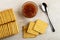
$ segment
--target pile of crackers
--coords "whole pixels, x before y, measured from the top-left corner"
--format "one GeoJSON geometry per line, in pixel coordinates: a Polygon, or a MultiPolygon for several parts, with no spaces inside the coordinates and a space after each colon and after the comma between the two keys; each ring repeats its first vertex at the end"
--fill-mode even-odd
{"type": "Polygon", "coordinates": [[[33,38],[39,35],[40,33],[40,35],[45,33],[48,25],[47,23],[39,19],[38,19],[34,22],[31,21],[31,23],[30,21],[28,25],[23,26],[23,38],[33,38]]]}
{"type": "Polygon", "coordinates": [[[13,11],[13,9],[6,9],[8,10],[0,11],[0,38],[4,38],[18,33],[19,32],[18,28],[15,17],[13,11]]]}

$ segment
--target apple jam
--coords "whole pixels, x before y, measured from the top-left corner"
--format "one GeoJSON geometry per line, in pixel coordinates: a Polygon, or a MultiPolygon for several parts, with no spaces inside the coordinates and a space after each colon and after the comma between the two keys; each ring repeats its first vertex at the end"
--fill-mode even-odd
{"type": "Polygon", "coordinates": [[[25,17],[30,18],[34,17],[37,13],[38,9],[37,5],[33,2],[29,1],[25,3],[24,2],[22,12],[25,17]]]}

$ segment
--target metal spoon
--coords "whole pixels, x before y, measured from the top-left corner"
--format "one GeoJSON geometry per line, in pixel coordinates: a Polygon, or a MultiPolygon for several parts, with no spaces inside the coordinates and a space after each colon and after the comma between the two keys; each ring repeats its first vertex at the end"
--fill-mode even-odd
{"type": "Polygon", "coordinates": [[[45,12],[46,16],[47,15],[49,22],[51,28],[54,33],[55,31],[55,30],[49,18],[47,10],[47,4],[46,3],[42,3],[41,7],[40,7],[43,12],[45,12]]]}

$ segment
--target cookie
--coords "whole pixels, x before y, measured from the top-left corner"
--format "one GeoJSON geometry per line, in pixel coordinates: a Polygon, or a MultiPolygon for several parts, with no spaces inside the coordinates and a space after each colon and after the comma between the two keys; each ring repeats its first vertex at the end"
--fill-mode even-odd
{"type": "Polygon", "coordinates": [[[35,23],[36,22],[30,22],[28,28],[27,32],[35,35],[39,35],[39,33],[34,30],[33,30],[35,23]]]}
{"type": "Polygon", "coordinates": [[[37,36],[32,34],[31,34],[27,32],[28,26],[23,26],[22,30],[23,34],[23,38],[33,38],[37,36]]]}
{"type": "Polygon", "coordinates": [[[38,32],[43,34],[43,32],[44,34],[48,25],[47,23],[43,21],[38,19],[38,21],[37,19],[34,27],[34,30],[38,32]]]}

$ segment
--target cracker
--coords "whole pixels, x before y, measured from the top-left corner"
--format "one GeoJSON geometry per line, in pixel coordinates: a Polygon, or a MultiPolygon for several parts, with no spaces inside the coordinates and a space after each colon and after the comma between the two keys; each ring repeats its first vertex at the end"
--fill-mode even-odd
{"type": "Polygon", "coordinates": [[[39,33],[34,30],[33,29],[33,28],[35,24],[35,22],[30,22],[28,28],[27,32],[35,35],[39,35],[39,33]]]}
{"type": "Polygon", "coordinates": [[[23,29],[23,38],[33,38],[37,36],[32,34],[31,34],[27,32],[28,26],[23,26],[22,31],[23,29]]]}
{"type": "Polygon", "coordinates": [[[47,23],[43,21],[38,19],[35,24],[34,29],[36,31],[40,33],[45,33],[46,29],[48,25],[47,23]]]}

